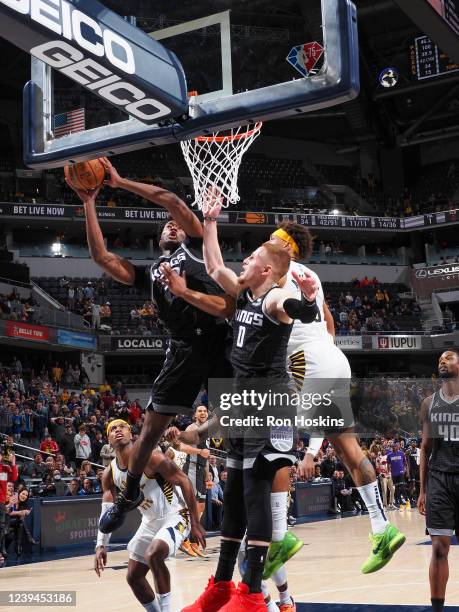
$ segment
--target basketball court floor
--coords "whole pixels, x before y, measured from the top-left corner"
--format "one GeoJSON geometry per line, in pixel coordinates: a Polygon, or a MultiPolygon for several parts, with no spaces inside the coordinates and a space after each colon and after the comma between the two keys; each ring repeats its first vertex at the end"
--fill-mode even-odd
{"type": "MultiPolygon", "coordinates": [[[[369,524],[368,515],[319,521],[296,526],[295,533],[305,541],[306,545],[288,564],[288,571],[290,591],[296,599],[298,612],[428,612],[430,600],[428,581],[428,567],[431,550],[428,537],[424,536],[424,520],[415,510],[402,512],[391,512],[391,518],[407,536],[407,542],[388,566],[376,574],[363,576],[358,569],[369,552],[368,532],[369,524]]],[[[93,554],[74,557],[71,550],[67,558],[7,567],[0,570],[0,590],[76,590],[76,610],[108,612],[142,609],[133,597],[125,580],[127,557],[125,547],[117,547],[108,555],[108,565],[100,580],[93,571],[93,554]]],[[[172,579],[173,609],[177,610],[193,601],[207,583],[207,579],[215,570],[219,547],[218,536],[208,539],[208,559],[188,558],[181,553],[169,562],[172,579]]],[[[451,546],[450,561],[450,576],[447,596],[448,610],[459,612],[459,545],[451,546]]]]}

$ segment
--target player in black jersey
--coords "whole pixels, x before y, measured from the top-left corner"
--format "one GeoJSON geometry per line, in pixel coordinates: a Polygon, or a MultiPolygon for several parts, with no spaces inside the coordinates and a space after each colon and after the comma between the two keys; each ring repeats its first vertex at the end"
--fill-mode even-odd
{"type": "MultiPolygon", "coordinates": [[[[315,298],[318,287],[312,275],[295,276],[303,296],[299,301],[290,292],[279,287],[278,282],[288,272],[290,257],[285,248],[266,242],[244,260],[242,273],[238,276],[224,264],[217,238],[216,221],[222,205],[217,200],[204,218],[204,253],[207,271],[226,293],[236,299],[236,309],[233,319],[233,341],[231,353],[235,392],[257,386],[257,381],[268,379],[264,386],[265,391],[270,384],[269,379],[278,381],[276,391],[287,388],[289,381],[286,365],[287,346],[294,317],[309,323],[315,319],[317,312],[315,298]]],[[[265,560],[272,533],[272,520],[270,499],[272,484],[277,470],[295,462],[293,429],[285,438],[276,438],[273,431],[264,429],[261,436],[229,437],[228,474],[224,495],[224,511],[220,554],[216,575],[210,579],[208,587],[195,603],[183,609],[183,612],[261,612],[267,608],[260,590],[265,560]],[[237,590],[231,582],[238,552],[247,528],[247,568],[237,590]]],[[[251,411],[250,407],[242,412],[242,416],[251,411]]]]}
{"type": "Polygon", "coordinates": [[[141,268],[107,250],[99,224],[95,207],[98,190],[91,193],[76,191],[85,206],[87,239],[92,259],[109,275],[122,284],[146,288],[151,286],[152,298],[156,304],[159,317],[168,331],[169,338],[164,365],[154,383],[145,419],[139,438],[134,445],[129,460],[128,476],[123,494],[119,494],[116,502],[101,518],[99,529],[106,534],[121,526],[125,513],[138,505],[142,499],[139,486],[141,475],[151,453],[175,414],[189,412],[202,384],[206,384],[209,377],[227,375],[228,365],[221,347],[226,338],[227,326],[225,322],[205,313],[173,295],[161,281],[160,265],[166,262],[180,274],[185,274],[190,286],[207,295],[212,294],[220,306],[226,300],[217,284],[207,275],[202,256],[202,223],[177,195],[161,188],[132,181],[121,177],[106,158],[103,163],[110,178],[105,182],[112,187],[123,188],[163,207],[169,212],[171,219],[162,230],[160,245],[163,255],[151,266],[141,268]]]}
{"type": "Polygon", "coordinates": [[[438,612],[444,609],[446,586],[449,574],[448,557],[451,539],[455,532],[459,536],[459,352],[455,350],[447,350],[440,356],[438,366],[439,376],[442,382],[440,390],[424,400],[421,406],[421,415],[423,426],[422,444],[420,458],[420,491],[418,501],[419,513],[426,515],[426,525],[432,541],[432,556],[429,570],[432,610],[438,612]]]}

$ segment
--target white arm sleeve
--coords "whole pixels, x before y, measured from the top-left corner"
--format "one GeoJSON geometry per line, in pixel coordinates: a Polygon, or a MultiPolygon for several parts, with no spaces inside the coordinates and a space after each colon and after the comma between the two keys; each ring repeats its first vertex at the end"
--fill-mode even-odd
{"type": "MultiPolygon", "coordinates": [[[[96,549],[101,546],[106,547],[110,541],[111,533],[105,534],[98,530],[96,545],[96,549]]],[[[102,502],[101,513],[100,517],[111,507],[114,505],[112,502],[102,502]]]]}
{"type": "Polygon", "coordinates": [[[324,438],[310,438],[308,447],[306,451],[307,454],[310,454],[315,458],[317,454],[321,447],[324,438]]]}

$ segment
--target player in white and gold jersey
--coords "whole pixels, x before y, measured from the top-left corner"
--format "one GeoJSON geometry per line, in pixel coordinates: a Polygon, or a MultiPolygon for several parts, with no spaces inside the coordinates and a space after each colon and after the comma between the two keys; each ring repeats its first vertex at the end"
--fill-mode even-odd
{"type": "MultiPolygon", "coordinates": [[[[142,476],[140,486],[145,498],[138,509],[142,515],[141,524],[128,545],[129,557],[127,580],[135,596],[147,612],[171,612],[171,600],[170,573],[164,561],[169,557],[174,556],[184,540],[190,533],[205,547],[204,531],[200,523],[197,505],[191,482],[187,476],[161,452],[153,451],[142,476]],[[153,575],[157,597],[146,578],[147,573],[151,569],[153,575]]],[[[117,419],[108,423],[107,430],[108,439],[115,452],[115,457],[104,472],[102,479],[103,496],[102,501],[102,514],[112,505],[117,492],[122,492],[125,486],[128,462],[133,443],[130,425],[121,419],[117,419]]],[[[107,545],[111,536],[98,531],[95,560],[95,570],[99,577],[107,562],[107,545]]]]}
{"type": "MultiPolygon", "coordinates": [[[[369,512],[372,531],[370,538],[373,544],[372,551],[360,570],[365,574],[377,571],[389,562],[395,551],[405,542],[405,536],[387,520],[381,499],[374,469],[370,461],[364,454],[353,431],[353,418],[349,395],[351,372],[348,360],[342,352],[334,343],[334,326],[332,317],[325,303],[323,290],[319,277],[311,270],[298,261],[309,259],[312,249],[312,236],[307,228],[295,222],[287,222],[280,225],[270,238],[273,243],[283,245],[288,249],[291,259],[290,268],[284,285],[291,290],[299,291],[292,273],[314,275],[319,288],[316,300],[318,311],[316,320],[306,325],[295,319],[288,347],[288,369],[304,397],[311,393],[333,393],[336,417],[342,417],[344,422],[341,428],[326,429],[326,435],[335,449],[337,454],[349,471],[369,512]]],[[[304,460],[299,464],[298,471],[300,476],[310,476],[314,458],[322,443],[322,438],[314,437],[310,441],[304,460]]],[[[269,565],[270,554],[266,563],[269,565]]]]}

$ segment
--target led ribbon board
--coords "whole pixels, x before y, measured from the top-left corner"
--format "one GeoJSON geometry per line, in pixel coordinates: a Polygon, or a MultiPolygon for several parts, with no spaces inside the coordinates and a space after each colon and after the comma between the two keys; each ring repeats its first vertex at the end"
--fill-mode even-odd
{"type": "Polygon", "coordinates": [[[186,113],[188,108],[186,81],[182,67],[175,55],[153,39],[127,22],[95,0],[0,0],[0,35],[44,63],[68,77],[143,123],[150,124],[186,113]]]}

